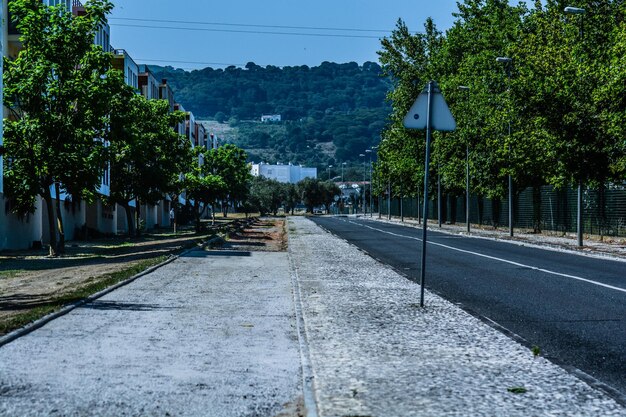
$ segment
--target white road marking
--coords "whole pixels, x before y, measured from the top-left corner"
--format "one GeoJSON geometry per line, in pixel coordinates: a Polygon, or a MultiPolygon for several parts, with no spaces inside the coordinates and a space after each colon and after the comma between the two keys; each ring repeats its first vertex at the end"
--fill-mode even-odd
{"type": "MultiPolygon", "coordinates": [[[[549,270],[505,259],[483,254],[477,252],[466,250],[435,242],[429,241],[428,244],[446,248],[455,251],[473,255],[525,268],[536,271],[542,272],[553,275],[567,278],[587,283],[625,293],[626,293],[626,289],[581,277],[549,270]]],[[[420,238],[394,233],[352,221],[342,220],[353,224],[371,229],[383,233],[398,237],[420,241],[423,241],[420,238]]]]}

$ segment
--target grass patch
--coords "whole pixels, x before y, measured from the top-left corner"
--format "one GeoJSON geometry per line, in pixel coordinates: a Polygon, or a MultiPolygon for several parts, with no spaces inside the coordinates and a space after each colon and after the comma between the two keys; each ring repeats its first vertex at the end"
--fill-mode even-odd
{"type": "Polygon", "coordinates": [[[0,320],[0,335],[5,334],[22,327],[62,308],[63,306],[77,302],[96,293],[112,286],[166,260],[168,256],[161,256],[154,258],[140,261],[120,271],[105,275],[90,283],[69,293],[60,296],[43,302],[38,306],[19,314],[9,316],[0,320]]]}
{"type": "Polygon", "coordinates": [[[111,249],[122,248],[135,247],[137,244],[137,242],[125,241],[126,242],[108,244],[98,245],[94,245],[95,248],[102,248],[111,249]]]}
{"type": "Polygon", "coordinates": [[[5,279],[14,277],[18,275],[23,271],[21,270],[3,270],[5,271],[0,271],[0,279],[5,279]]]}

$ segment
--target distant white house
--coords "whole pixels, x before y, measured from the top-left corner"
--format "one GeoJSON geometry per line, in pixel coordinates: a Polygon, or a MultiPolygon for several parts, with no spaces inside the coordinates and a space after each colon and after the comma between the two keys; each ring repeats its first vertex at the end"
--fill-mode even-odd
{"type": "Polygon", "coordinates": [[[258,164],[252,164],[251,169],[251,174],[254,176],[262,176],[267,178],[276,180],[283,183],[296,183],[307,177],[315,179],[317,178],[317,168],[305,167],[298,165],[291,165],[293,164],[283,165],[282,164],[274,165],[260,163],[258,164]]]}
{"type": "Polygon", "coordinates": [[[261,122],[265,123],[276,122],[281,122],[282,118],[280,114],[275,114],[273,115],[262,115],[261,118],[261,122]]]}

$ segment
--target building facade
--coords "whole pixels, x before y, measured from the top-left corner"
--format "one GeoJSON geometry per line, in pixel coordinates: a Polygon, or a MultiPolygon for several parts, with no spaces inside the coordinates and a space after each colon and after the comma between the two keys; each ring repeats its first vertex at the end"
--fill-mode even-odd
{"type": "Polygon", "coordinates": [[[296,183],[306,178],[310,178],[317,179],[317,168],[305,167],[298,165],[294,165],[290,164],[286,165],[281,164],[273,165],[260,163],[258,164],[252,164],[251,169],[251,174],[254,176],[262,176],[266,178],[273,179],[283,183],[296,183]]]}

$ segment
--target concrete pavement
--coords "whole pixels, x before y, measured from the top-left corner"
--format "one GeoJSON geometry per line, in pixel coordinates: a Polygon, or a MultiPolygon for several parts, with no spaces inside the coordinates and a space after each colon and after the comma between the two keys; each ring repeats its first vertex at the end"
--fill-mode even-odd
{"type": "Polygon", "coordinates": [[[234,252],[196,250],[94,302],[82,307],[30,334],[0,348],[0,416],[274,416],[286,411],[293,417],[301,396],[300,358],[295,328],[290,275],[287,253],[234,252]]]}
{"type": "Polygon", "coordinates": [[[298,217],[289,219],[289,253],[196,251],[7,345],[0,348],[0,416],[88,415],[113,416],[297,416],[305,397],[315,401],[307,411],[309,416],[625,416],[626,410],[607,395],[595,389],[448,302],[427,292],[427,309],[417,307],[419,287],[342,240],[330,235],[305,218],[298,217]]]}

